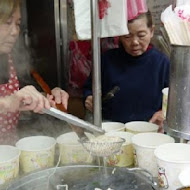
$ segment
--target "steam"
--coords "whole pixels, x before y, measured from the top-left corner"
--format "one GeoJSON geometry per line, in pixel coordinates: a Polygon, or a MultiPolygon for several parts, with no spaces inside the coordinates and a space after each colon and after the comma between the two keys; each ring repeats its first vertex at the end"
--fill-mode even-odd
{"type": "MultiPolygon", "coordinates": [[[[13,49],[12,54],[13,56],[14,66],[16,69],[17,75],[21,84],[21,87],[32,83],[32,80],[30,75],[31,65],[30,67],[31,63],[32,60],[30,55],[30,51],[24,44],[22,35],[20,35],[13,49]]],[[[9,73],[8,56],[6,55],[0,55],[0,84],[4,84],[8,82],[9,77],[9,73]]]]}
{"type": "Polygon", "coordinates": [[[30,75],[32,59],[30,53],[31,52],[29,48],[25,46],[24,41],[23,35],[20,35],[17,41],[13,50],[13,55],[14,63],[21,86],[22,87],[26,85],[33,84],[33,83],[32,79],[30,75]]]}

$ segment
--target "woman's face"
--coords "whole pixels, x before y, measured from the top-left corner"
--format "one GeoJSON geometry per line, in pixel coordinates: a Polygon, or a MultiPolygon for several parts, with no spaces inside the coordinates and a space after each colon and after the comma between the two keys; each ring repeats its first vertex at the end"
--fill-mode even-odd
{"type": "Polygon", "coordinates": [[[121,36],[120,39],[126,52],[133,56],[139,56],[143,54],[147,49],[152,37],[153,37],[154,29],[154,27],[148,29],[146,17],[145,19],[144,17],[139,19],[133,21],[133,23],[128,23],[129,34],[124,36],[121,36]]]}
{"type": "Polygon", "coordinates": [[[18,7],[9,19],[4,23],[0,24],[0,54],[5,54],[10,53],[18,37],[20,30],[21,15],[20,14],[20,8],[18,7]]]}

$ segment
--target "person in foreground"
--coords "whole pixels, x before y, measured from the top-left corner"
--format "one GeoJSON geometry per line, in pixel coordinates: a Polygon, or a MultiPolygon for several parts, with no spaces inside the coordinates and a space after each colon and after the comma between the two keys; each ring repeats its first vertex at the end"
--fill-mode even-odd
{"type": "MultiPolygon", "coordinates": [[[[163,118],[161,109],[162,105],[162,89],[169,86],[169,59],[162,53],[155,48],[151,43],[154,32],[154,28],[150,11],[140,15],[136,18],[128,22],[129,34],[120,37],[120,47],[116,49],[110,50],[103,54],[101,61],[102,67],[101,75],[102,85],[102,98],[111,90],[116,87],[120,90],[115,93],[113,98],[106,101],[102,101],[102,109],[103,119],[106,120],[121,122],[125,123],[132,121],[149,121],[159,125],[160,127],[159,131],[163,131],[163,118]]],[[[93,111],[92,82],[92,75],[90,75],[84,86],[84,96],[85,106],[88,110],[93,111]]]]}
{"type": "Polygon", "coordinates": [[[20,8],[21,0],[0,0],[0,71],[1,69],[0,78],[0,144],[5,143],[12,142],[15,134],[11,132],[16,128],[19,118],[19,111],[31,110],[38,113],[42,113],[43,107],[48,109],[56,104],[63,104],[67,109],[68,95],[64,90],[57,87],[51,91],[52,95],[44,96],[39,92],[32,86],[27,86],[19,90],[20,85],[19,76],[17,76],[17,71],[15,65],[20,63],[14,63],[14,59],[12,53],[15,44],[19,35],[20,29],[21,16],[20,12],[20,8]]]}

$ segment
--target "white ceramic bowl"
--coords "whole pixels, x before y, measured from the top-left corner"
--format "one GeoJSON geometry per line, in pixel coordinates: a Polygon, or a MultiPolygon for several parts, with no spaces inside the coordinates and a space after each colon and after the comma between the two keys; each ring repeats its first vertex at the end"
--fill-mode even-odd
{"type": "Polygon", "coordinates": [[[154,152],[155,148],[162,144],[171,143],[175,142],[174,138],[171,137],[167,135],[159,133],[141,133],[134,135],[132,138],[132,142],[134,147],[134,151],[135,161],[136,165],[141,168],[146,169],[154,176],[152,177],[157,177],[158,175],[156,159],[155,155],[154,157],[154,152]]]}
{"type": "Polygon", "coordinates": [[[183,170],[189,167],[190,167],[190,148],[188,144],[180,143],[172,143],[168,144],[161,145],[157,148],[156,148],[154,153],[157,159],[158,171],[158,175],[159,183],[161,187],[168,190],[172,190],[180,188],[182,186],[180,182],[178,177],[183,170]]]}
{"type": "Polygon", "coordinates": [[[131,121],[133,122],[129,122],[125,124],[126,131],[136,134],[138,133],[153,132],[157,132],[159,128],[159,126],[155,124],[149,122],[143,121],[131,121]]]}
{"type": "Polygon", "coordinates": [[[103,122],[102,125],[102,129],[106,130],[105,131],[105,132],[120,131],[125,131],[125,124],[120,122],[103,122]]]}

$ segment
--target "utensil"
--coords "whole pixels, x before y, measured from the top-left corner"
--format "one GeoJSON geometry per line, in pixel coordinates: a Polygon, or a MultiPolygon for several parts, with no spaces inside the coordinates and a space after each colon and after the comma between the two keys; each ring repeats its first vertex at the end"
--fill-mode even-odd
{"type": "MultiPolygon", "coordinates": [[[[45,93],[51,95],[51,90],[47,83],[43,80],[43,79],[36,71],[32,70],[31,73],[33,77],[36,81],[38,84],[42,89],[45,93]]],[[[60,110],[66,112],[67,112],[66,108],[61,104],[56,104],[56,107],[60,110]]]]}
{"type": "Polygon", "coordinates": [[[98,127],[77,117],[70,114],[66,113],[54,108],[50,108],[48,111],[48,109],[44,109],[43,112],[47,114],[57,118],[61,120],[63,120],[74,125],[84,128],[90,131],[95,132],[102,134],[106,133],[105,132],[105,131],[98,127]]]}
{"type": "MultiPolygon", "coordinates": [[[[43,80],[43,79],[37,72],[33,70],[31,73],[34,78],[39,85],[46,94],[50,94],[51,96],[51,90],[47,83],[43,80]]],[[[89,138],[85,135],[84,130],[76,126],[69,124],[69,125],[73,131],[77,134],[79,138],[84,138],[88,139],[89,138]]],[[[61,104],[56,104],[56,107],[60,110],[64,112],[68,112],[67,111],[63,105],[61,104]]]]}
{"type": "Polygon", "coordinates": [[[104,103],[114,97],[115,95],[120,89],[118,86],[114,86],[114,88],[112,89],[103,97],[102,102],[104,103]]]}
{"type": "Polygon", "coordinates": [[[125,141],[125,139],[117,137],[118,140],[116,141],[113,140],[113,136],[109,141],[105,141],[105,142],[97,140],[98,141],[94,141],[83,139],[79,140],[79,141],[87,151],[91,154],[95,156],[102,157],[107,157],[117,153],[120,151],[122,145],[125,141]]]}
{"type": "Polygon", "coordinates": [[[120,131],[113,131],[105,134],[109,136],[114,136],[119,137],[125,139],[125,142],[122,144],[121,149],[117,155],[109,156],[106,160],[108,166],[117,167],[128,167],[134,165],[134,150],[132,144],[132,136],[133,138],[134,134],[128,132],[120,131]]]}

